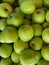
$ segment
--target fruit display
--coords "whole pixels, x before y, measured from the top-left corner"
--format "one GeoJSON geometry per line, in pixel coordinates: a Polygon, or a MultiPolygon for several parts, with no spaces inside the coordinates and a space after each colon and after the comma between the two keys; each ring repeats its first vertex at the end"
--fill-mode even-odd
{"type": "Polygon", "coordinates": [[[49,0],[0,0],[0,65],[49,65],[49,0]]]}

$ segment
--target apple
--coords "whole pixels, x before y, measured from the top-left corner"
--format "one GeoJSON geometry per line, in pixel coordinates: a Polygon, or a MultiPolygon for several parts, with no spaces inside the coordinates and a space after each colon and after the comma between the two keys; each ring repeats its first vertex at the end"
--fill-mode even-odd
{"type": "Polygon", "coordinates": [[[44,45],[41,50],[42,57],[47,61],[49,61],[49,45],[44,45]]]}
{"type": "Polygon", "coordinates": [[[30,42],[30,47],[35,50],[40,50],[41,49],[43,44],[43,40],[39,37],[34,37],[30,42]]]}
{"type": "Polygon", "coordinates": [[[46,20],[49,24],[49,10],[47,10],[46,15],[46,20]]]}
{"type": "Polygon", "coordinates": [[[11,55],[12,51],[12,45],[5,44],[1,44],[0,49],[0,56],[4,58],[7,58],[11,55]]]}
{"type": "Polygon", "coordinates": [[[43,3],[45,7],[49,8],[49,0],[43,0],[43,3]]]}
{"type": "Polygon", "coordinates": [[[11,26],[8,26],[1,32],[0,37],[0,42],[3,43],[10,43],[14,42],[18,39],[18,35],[17,30],[16,28],[11,26]]]}
{"type": "Polygon", "coordinates": [[[10,15],[9,14],[13,12],[13,9],[11,5],[7,3],[0,3],[0,17],[6,18],[10,15]]]}
{"type": "Polygon", "coordinates": [[[14,50],[11,55],[11,60],[15,63],[19,63],[20,59],[20,55],[15,52],[14,50]]]}
{"type": "Polygon", "coordinates": [[[39,23],[40,24],[44,22],[45,18],[45,11],[42,9],[38,9],[33,13],[32,18],[35,23],[39,23]]]}
{"type": "Polygon", "coordinates": [[[4,30],[4,29],[7,25],[6,19],[0,19],[0,29],[1,31],[4,30]]]}
{"type": "Polygon", "coordinates": [[[10,15],[7,19],[7,23],[8,25],[12,25],[18,27],[23,24],[23,17],[18,14],[14,13],[10,14],[10,15]]]}
{"type": "Polygon", "coordinates": [[[21,41],[23,40],[18,39],[14,44],[14,49],[16,53],[20,54],[21,52],[22,51],[27,48],[28,48],[28,43],[21,41]]]}
{"type": "Polygon", "coordinates": [[[18,34],[21,40],[25,42],[27,42],[32,39],[34,35],[34,31],[31,25],[22,25],[18,30],[18,34]]]}
{"type": "Polygon", "coordinates": [[[1,61],[1,65],[12,65],[12,62],[10,58],[2,58],[1,61]]]}
{"type": "Polygon", "coordinates": [[[32,14],[35,10],[36,9],[35,5],[34,5],[32,0],[23,0],[20,5],[20,7],[21,11],[25,14],[32,14]]]}
{"type": "Polygon", "coordinates": [[[11,4],[13,4],[15,0],[3,0],[3,2],[11,4]]]}
{"type": "Polygon", "coordinates": [[[36,64],[39,65],[49,65],[49,62],[43,59],[39,60],[40,61],[36,64]]]}
{"type": "Polygon", "coordinates": [[[27,50],[22,51],[20,55],[20,61],[22,65],[35,65],[35,63],[36,59],[34,58],[36,58],[34,50],[29,49],[25,49],[27,50]]]}
{"type": "Polygon", "coordinates": [[[32,26],[34,30],[34,36],[41,36],[42,34],[42,26],[39,24],[35,24],[37,23],[33,24],[32,25],[32,26]]]}
{"type": "Polygon", "coordinates": [[[48,45],[49,43],[49,27],[48,27],[44,29],[42,33],[42,37],[43,41],[47,43],[48,45]]]}

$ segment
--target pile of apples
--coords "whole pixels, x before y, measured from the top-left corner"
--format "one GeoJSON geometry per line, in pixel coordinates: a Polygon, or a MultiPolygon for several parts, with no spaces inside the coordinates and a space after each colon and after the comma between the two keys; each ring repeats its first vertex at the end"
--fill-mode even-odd
{"type": "Polygon", "coordinates": [[[49,65],[49,0],[0,0],[0,65],[49,65]]]}

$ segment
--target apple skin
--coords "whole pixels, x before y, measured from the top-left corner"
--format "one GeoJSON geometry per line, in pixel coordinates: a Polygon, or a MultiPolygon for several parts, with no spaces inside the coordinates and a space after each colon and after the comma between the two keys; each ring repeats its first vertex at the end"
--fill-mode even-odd
{"type": "Polygon", "coordinates": [[[32,26],[34,30],[34,36],[41,36],[42,34],[42,26],[39,24],[32,24],[32,26]]]}
{"type": "Polygon", "coordinates": [[[35,50],[40,50],[41,49],[43,44],[43,40],[39,37],[34,37],[30,42],[30,47],[35,50]]]}
{"type": "Polygon", "coordinates": [[[42,33],[42,37],[43,41],[47,43],[48,45],[49,43],[49,27],[48,27],[44,29],[42,33]]]}
{"type": "Polygon", "coordinates": [[[49,62],[43,59],[39,60],[40,61],[36,64],[39,65],[49,65],[49,62]]]}
{"type": "Polygon", "coordinates": [[[33,13],[32,18],[32,19],[35,23],[39,23],[40,24],[44,22],[45,18],[45,11],[42,9],[38,9],[33,13]]]}
{"type": "Polygon", "coordinates": [[[18,14],[14,13],[10,14],[10,15],[7,19],[7,23],[8,25],[12,25],[16,27],[18,27],[23,24],[23,17],[18,14]]]}
{"type": "Polygon", "coordinates": [[[15,0],[3,0],[4,4],[5,3],[13,4],[15,0]]]}
{"type": "Polygon", "coordinates": [[[49,45],[44,45],[41,50],[42,57],[47,61],[49,61],[49,45]]]}
{"type": "Polygon", "coordinates": [[[12,65],[12,62],[10,58],[2,58],[1,61],[1,65],[12,65]]]}
{"type": "Polygon", "coordinates": [[[0,47],[0,56],[4,58],[7,58],[11,55],[12,51],[12,45],[4,44],[3,43],[0,47]],[[8,51],[8,52],[7,53],[7,51],[8,51]]]}
{"type": "Polygon", "coordinates": [[[28,14],[32,14],[35,10],[36,9],[35,5],[34,5],[32,0],[23,0],[20,5],[20,8],[23,13],[28,14]]]}
{"type": "Polygon", "coordinates": [[[3,43],[9,43],[9,44],[14,42],[18,39],[18,35],[17,30],[16,28],[11,26],[8,26],[1,32],[0,37],[0,42],[3,43]]]}
{"type": "Polygon", "coordinates": [[[22,25],[18,30],[18,34],[21,40],[25,42],[27,42],[32,39],[34,35],[34,31],[31,25],[22,25]]]}
{"type": "Polygon", "coordinates": [[[9,14],[13,12],[13,9],[11,5],[7,3],[1,3],[0,6],[0,17],[6,18],[10,15],[9,14]]]}
{"type": "Polygon", "coordinates": [[[20,55],[15,52],[14,50],[11,55],[11,60],[15,63],[19,63],[20,59],[20,55]]]}
{"type": "Polygon", "coordinates": [[[0,19],[0,29],[1,31],[5,29],[4,28],[7,26],[7,22],[6,21],[8,20],[4,19],[0,19]]]}
{"type": "Polygon", "coordinates": [[[47,10],[46,15],[46,20],[49,24],[49,10],[47,10]]]}
{"type": "Polygon", "coordinates": [[[34,65],[36,60],[35,57],[36,57],[35,54],[34,50],[29,49],[25,49],[27,50],[22,51],[20,55],[20,61],[22,65],[34,65]]]}
{"type": "Polygon", "coordinates": [[[18,39],[14,44],[14,49],[16,53],[20,54],[21,52],[22,51],[27,48],[28,48],[28,43],[21,41],[23,40],[18,39]]]}

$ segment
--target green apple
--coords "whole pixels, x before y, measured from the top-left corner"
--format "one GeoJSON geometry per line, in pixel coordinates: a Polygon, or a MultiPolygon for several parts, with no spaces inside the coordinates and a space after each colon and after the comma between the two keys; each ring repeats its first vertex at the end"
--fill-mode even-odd
{"type": "Polygon", "coordinates": [[[44,29],[42,33],[42,37],[43,41],[47,43],[48,45],[49,43],[49,27],[48,27],[44,29]]]}
{"type": "Polygon", "coordinates": [[[1,0],[6,3],[13,4],[15,0],[1,0]]]}
{"type": "Polygon", "coordinates": [[[43,3],[45,7],[49,8],[49,0],[43,0],[43,3]]]}
{"type": "Polygon", "coordinates": [[[18,38],[18,36],[17,29],[11,26],[7,26],[1,33],[0,38],[0,42],[3,43],[10,43],[15,42],[18,38]]]}
{"type": "Polygon", "coordinates": [[[39,23],[40,24],[44,22],[45,18],[45,11],[42,9],[38,9],[33,13],[32,18],[35,23],[39,23]]]}
{"type": "Polygon", "coordinates": [[[36,59],[34,58],[36,58],[34,50],[29,49],[25,49],[27,50],[22,51],[20,55],[20,61],[22,65],[35,65],[35,63],[36,59]]]}
{"type": "Polygon", "coordinates": [[[12,6],[7,3],[0,3],[0,17],[6,18],[10,15],[9,14],[13,12],[13,10],[12,6]]]}
{"type": "Polygon", "coordinates": [[[34,37],[30,42],[30,47],[35,50],[40,50],[41,49],[43,44],[43,40],[39,37],[34,37]]]}
{"type": "Polygon", "coordinates": [[[7,24],[10,25],[12,25],[18,27],[23,24],[23,17],[18,14],[14,13],[10,14],[10,15],[7,20],[7,24]]]}
{"type": "Polygon", "coordinates": [[[44,45],[41,50],[42,57],[47,61],[49,61],[49,45],[44,45]]]}
{"type": "Polygon", "coordinates": [[[49,10],[47,10],[46,15],[46,20],[49,24],[49,10]]]}
{"type": "Polygon", "coordinates": [[[27,48],[28,48],[28,43],[21,41],[23,40],[18,39],[14,44],[14,49],[16,53],[20,54],[21,52],[22,51],[27,48]]]}
{"type": "Polygon", "coordinates": [[[10,58],[2,58],[1,61],[1,65],[12,65],[12,62],[10,58]]]}
{"type": "Polygon", "coordinates": [[[20,60],[20,56],[21,55],[17,54],[14,50],[11,55],[11,59],[14,63],[18,63],[20,60]]]}
{"type": "Polygon", "coordinates": [[[32,26],[34,30],[34,36],[41,36],[42,34],[42,26],[39,24],[32,24],[32,26]]]}
{"type": "Polygon", "coordinates": [[[25,25],[21,26],[18,30],[18,34],[21,40],[25,42],[27,42],[32,39],[34,35],[34,31],[31,25],[25,25]]]}
{"type": "Polygon", "coordinates": [[[39,60],[40,61],[36,64],[39,65],[49,65],[49,62],[43,59],[39,60]]]}
{"type": "Polygon", "coordinates": [[[12,51],[12,45],[5,44],[1,44],[0,49],[0,56],[4,58],[7,58],[11,55],[12,51]]]}
{"type": "Polygon", "coordinates": [[[35,5],[34,5],[32,0],[23,0],[20,5],[20,8],[23,13],[28,14],[32,14],[35,10],[36,9],[35,5]]]}
{"type": "Polygon", "coordinates": [[[7,25],[6,19],[0,19],[0,29],[1,31],[4,30],[4,29],[7,25]]]}

